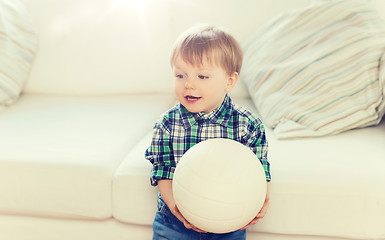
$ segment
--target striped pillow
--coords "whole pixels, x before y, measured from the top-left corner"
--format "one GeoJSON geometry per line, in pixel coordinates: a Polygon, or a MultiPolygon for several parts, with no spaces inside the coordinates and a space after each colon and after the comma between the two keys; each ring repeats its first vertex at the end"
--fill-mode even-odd
{"type": "Polygon", "coordinates": [[[17,0],[0,0],[0,108],[8,105],[17,100],[24,84],[27,79],[35,54],[37,40],[28,14],[22,3],[17,0]]]}
{"type": "Polygon", "coordinates": [[[385,75],[381,70],[385,64],[382,58],[385,47],[385,24],[368,0],[356,0],[342,1],[334,1],[319,1],[306,8],[285,13],[267,24],[252,36],[249,41],[244,47],[245,57],[241,78],[246,84],[253,100],[265,124],[273,129],[277,138],[309,137],[336,134],[346,130],[378,124],[384,113],[384,95],[385,75]]]}

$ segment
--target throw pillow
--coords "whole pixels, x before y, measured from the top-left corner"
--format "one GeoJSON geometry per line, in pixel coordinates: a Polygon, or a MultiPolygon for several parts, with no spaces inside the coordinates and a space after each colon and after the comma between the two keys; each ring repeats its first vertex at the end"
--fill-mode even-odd
{"type": "Polygon", "coordinates": [[[20,94],[24,84],[27,79],[35,54],[37,43],[37,39],[29,16],[23,4],[17,0],[0,0],[0,107],[6,106],[16,101],[20,94]]]}
{"type": "Polygon", "coordinates": [[[256,32],[244,46],[245,56],[241,78],[247,85],[252,98],[265,124],[273,129],[277,138],[311,137],[335,134],[351,129],[363,127],[379,123],[384,113],[384,96],[385,74],[380,74],[383,63],[382,57],[385,47],[385,24],[368,0],[336,0],[334,1],[318,1],[306,8],[288,12],[272,20],[256,32]]]}

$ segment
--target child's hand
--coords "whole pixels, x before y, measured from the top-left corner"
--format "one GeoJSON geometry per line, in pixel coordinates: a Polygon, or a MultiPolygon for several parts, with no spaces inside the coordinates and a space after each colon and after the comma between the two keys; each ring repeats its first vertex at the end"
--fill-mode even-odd
{"type": "Polygon", "coordinates": [[[207,232],[197,228],[186,220],[180,212],[176,205],[174,203],[174,208],[170,208],[171,212],[182,222],[187,229],[192,229],[198,232],[204,233],[208,233],[207,232]]]}
{"type": "Polygon", "coordinates": [[[269,206],[270,195],[269,194],[268,187],[267,189],[266,196],[264,204],[259,212],[255,218],[249,223],[244,227],[239,230],[243,230],[247,228],[252,225],[256,224],[259,220],[259,219],[263,218],[266,214],[267,210],[269,206]]]}
{"type": "Polygon", "coordinates": [[[173,195],[172,188],[172,180],[160,180],[158,183],[158,187],[162,197],[164,201],[169,208],[172,214],[176,217],[183,223],[186,228],[195,230],[195,231],[203,233],[207,233],[206,232],[197,228],[187,221],[182,215],[176,205],[175,202],[173,195]]]}

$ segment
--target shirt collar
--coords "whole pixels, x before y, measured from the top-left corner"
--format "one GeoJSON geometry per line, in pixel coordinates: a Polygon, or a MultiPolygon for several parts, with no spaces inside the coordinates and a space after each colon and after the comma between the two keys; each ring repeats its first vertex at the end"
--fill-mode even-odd
{"type": "Polygon", "coordinates": [[[233,106],[231,98],[226,94],[225,98],[221,105],[219,107],[208,113],[192,113],[187,110],[182,104],[179,104],[181,119],[186,129],[189,128],[194,125],[200,123],[207,121],[211,122],[215,124],[219,124],[224,126],[227,127],[231,114],[233,110],[233,106]]]}

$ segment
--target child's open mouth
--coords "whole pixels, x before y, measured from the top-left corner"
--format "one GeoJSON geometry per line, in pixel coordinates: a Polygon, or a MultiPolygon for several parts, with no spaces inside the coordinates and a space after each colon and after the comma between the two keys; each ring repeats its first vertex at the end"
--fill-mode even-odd
{"type": "Polygon", "coordinates": [[[200,99],[202,97],[197,97],[188,95],[184,97],[188,100],[186,101],[195,101],[200,99]]]}

